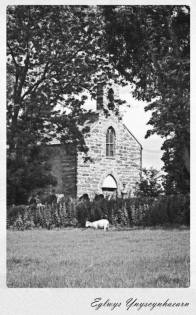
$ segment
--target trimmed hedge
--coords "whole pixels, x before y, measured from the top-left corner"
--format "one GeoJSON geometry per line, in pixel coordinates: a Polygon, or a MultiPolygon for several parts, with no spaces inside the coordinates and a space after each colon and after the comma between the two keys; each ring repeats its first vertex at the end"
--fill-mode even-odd
{"type": "Polygon", "coordinates": [[[161,196],[157,198],[137,198],[110,200],[104,199],[96,201],[86,201],[78,203],[71,198],[68,198],[63,202],[59,204],[49,205],[40,208],[24,206],[24,205],[12,207],[9,207],[7,213],[7,228],[17,229],[21,230],[35,228],[33,227],[51,229],[57,227],[77,226],[84,227],[86,220],[95,221],[104,218],[108,219],[111,225],[116,226],[142,226],[144,227],[160,225],[190,225],[190,195],[171,195],[169,196],[161,196]]]}

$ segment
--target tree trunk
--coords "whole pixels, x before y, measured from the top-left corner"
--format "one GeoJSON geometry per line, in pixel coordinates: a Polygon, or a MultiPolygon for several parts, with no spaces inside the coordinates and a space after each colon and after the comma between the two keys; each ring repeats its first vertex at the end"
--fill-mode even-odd
{"type": "Polygon", "coordinates": [[[182,152],[182,159],[186,168],[187,171],[190,175],[190,154],[188,149],[187,146],[184,146],[182,152]]]}

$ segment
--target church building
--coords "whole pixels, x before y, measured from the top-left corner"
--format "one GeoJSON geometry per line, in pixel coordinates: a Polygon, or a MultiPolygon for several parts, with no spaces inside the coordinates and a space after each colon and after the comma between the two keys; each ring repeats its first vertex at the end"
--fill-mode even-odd
{"type": "Polygon", "coordinates": [[[76,198],[81,196],[86,193],[92,198],[97,194],[111,195],[120,197],[125,196],[129,197],[133,195],[135,183],[140,181],[142,164],[142,149],[141,145],[133,135],[123,123],[122,118],[111,110],[106,115],[103,109],[106,104],[119,98],[119,87],[113,82],[106,85],[98,85],[96,111],[88,114],[85,118],[83,127],[88,126],[90,130],[88,136],[84,139],[89,149],[88,154],[92,161],[84,162],[84,153],[78,152],[74,156],[68,146],[60,144],[53,144],[51,157],[52,167],[52,171],[58,181],[58,185],[54,187],[57,194],[62,194],[76,198]]]}

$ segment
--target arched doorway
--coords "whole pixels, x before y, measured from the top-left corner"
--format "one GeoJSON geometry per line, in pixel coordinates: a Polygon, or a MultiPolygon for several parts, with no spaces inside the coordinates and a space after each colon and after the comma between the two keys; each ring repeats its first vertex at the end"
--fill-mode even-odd
{"type": "Polygon", "coordinates": [[[108,175],[103,182],[102,187],[102,191],[105,197],[107,197],[109,198],[107,199],[116,198],[117,194],[117,185],[116,181],[112,175],[108,175]]]}

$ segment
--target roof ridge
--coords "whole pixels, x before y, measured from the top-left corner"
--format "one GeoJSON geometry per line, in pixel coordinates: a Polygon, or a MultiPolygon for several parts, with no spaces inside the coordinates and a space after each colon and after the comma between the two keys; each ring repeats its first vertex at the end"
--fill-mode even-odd
{"type": "Polygon", "coordinates": [[[137,142],[141,147],[142,150],[143,148],[141,144],[131,132],[125,124],[123,122],[123,125],[131,135],[137,142]]]}

